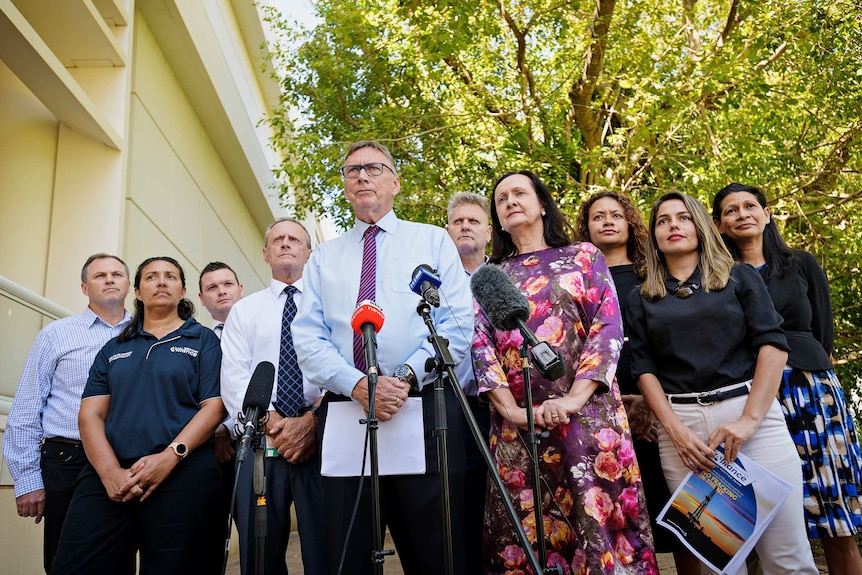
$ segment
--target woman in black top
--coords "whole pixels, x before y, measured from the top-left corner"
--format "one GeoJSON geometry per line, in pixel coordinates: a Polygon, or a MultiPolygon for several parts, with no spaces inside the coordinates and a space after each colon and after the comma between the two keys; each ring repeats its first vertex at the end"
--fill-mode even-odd
{"type": "Polygon", "coordinates": [[[733,183],[718,191],[713,202],[713,218],[727,246],[737,261],[748,263],[758,270],[766,283],[772,300],[781,315],[790,350],[779,392],[779,400],[802,462],[806,525],[809,537],[821,539],[830,575],[862,573],[862,561],[854,537],[862,527],[862,511],[860,499],[862,492],[862,457],[852,414],[834,372],[830,357],[833,338],[832,313],[827,279],[814,257],[808,252],[790,249],[783,240],[771,216],[764,193],[757,187],[733,183]]]}
{"type": "Polygon", "coordinates": [[[726,460],[733,461],[739,451],[791,484],[794,489],[755,545],[765,573],[817,573],[802,520],[802,479],[794,447],[775,396],[789,348],[762,280],[750,266],[734,263],[704,207],[695,198],[673,191],[662,196],[653,207],[650,218],[646,276],[641,290],[630,293],[627,305],[633,360],[632,372],[647,402],[659,421],[659,442],[662,465],[668,485],[673,490],[680,484],[689,470],[711,470],[716,448],[723,444],[726,460]]]}
{"type": "MultiPolygon", "coordinates": [[[[627,196],[611,191],[594,193],[581,205],[577,222],[577,232],[580,240],[591,242],[601,250],[605,257],[614,281],[623,317],[624,332],[628,334],[626,303],[628,294],[642,282],[646,267],[645,247],[648,236],[648,231],[638,210],[627,196]]],[[[638,390],[636,381],[631,374],[631,350],[627,336],[621,352],[616,376],[634,439],[634,446],[641,473],[655,545],[656,553],[673,553],[677,571],[680,575],[688,573],[696,574],[700,572],[700,563],[670,531],[656,524],[655,519],[670,498],[670,492],[665,481],[659,456],[655,418],[638,390]]]]}
{"type": "Polygon", "coordinates": [[[168,257],[149,258],[139,266],[134,281],[136,301],[134,318],[119,336],[109,341],[96,356],[84,391],[79,416],[81,438],[89,463],[79,476],[51,574],[134,572],[135,555],[139,551],[141,574],[218,573],[222,557],[210,553],[214,546],[206,539],[210,522],[219,520],[217,497],[221,477],[212,448],[213,432],[225,414],[219,390],[220,346],[216,335],[193,319],[194,305],[185,298],[185,276],[178,262],[168,257]]]}

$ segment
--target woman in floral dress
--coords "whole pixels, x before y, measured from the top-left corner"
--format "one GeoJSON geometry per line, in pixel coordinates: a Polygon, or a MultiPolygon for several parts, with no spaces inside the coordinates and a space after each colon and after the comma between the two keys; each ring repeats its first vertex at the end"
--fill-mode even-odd
{"type": "MultiPolygon", "coordinates": [[[[641,482],[624,408],[614,376],[623,339],[621,315],[610,275],[602,253],[591,244],[570,244],[571,230],[544,184],[533,173],[526,171],[504,175],[495,185],[491,261],[499,264],[530,301],[531,317],[526,321],[535,334],[562,354],[568,373],[557,381],[548,381],[532,368],[531,381],[536,426],[549,432],[538,444],[548,565],[560,565],[565,573],[658,574],[641,482]]],[[[527,426],[520,353],[521,333],[493,330],[483,312],[477,309],[473,357],[480,392],[486,392],[492,404],[490,445],[495,462],[525,530],[535,551],[536,533],[529,450],[522,432],[527,426]]],[[[500,493],[490,484],[486,506],[484,552],[486,574],[527,574],[529,564],[506,514],[500,493]]]]}

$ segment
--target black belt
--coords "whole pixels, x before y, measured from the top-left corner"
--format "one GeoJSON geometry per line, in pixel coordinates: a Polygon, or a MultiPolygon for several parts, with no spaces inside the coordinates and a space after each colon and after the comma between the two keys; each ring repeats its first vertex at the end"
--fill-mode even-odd
{"type": "Polygon", "coordinates": [[[749,394],[750,390],[748,385],[743,384],[728,390],[722,390],[707,392],[693,396],[687,396],[669,395],[670,402],[680,404],[694,404],[707,405],[728,399],[743,396],[749,394]]]}
{"type": "Polygon", "coordinates": [[[52,437],[48,438],[44,438],[43,441],[46,443],[52,443],[50,442],[72,445],[78,447],[82,446],[81,440],[77,440],[61,437],[52,437]]]}

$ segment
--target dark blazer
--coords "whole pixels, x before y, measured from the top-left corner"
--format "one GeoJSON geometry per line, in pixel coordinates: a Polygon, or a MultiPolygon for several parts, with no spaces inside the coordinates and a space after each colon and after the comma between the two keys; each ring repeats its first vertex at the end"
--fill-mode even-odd
{"type": "MultiPolygon", "coordinates": [[[[788,362],[792,367],[805,371],[822,371],[834,368],[830,358],[833,342],[833,322],[828,280],[814,257],[810,253],[796,249],[791,267],[782,276],[767,278],[768,289],[776,309],[783,319],[782,328],[785,332],[790,349],[788,362]]],[[[761,270],[762,275],[767,275],[761,270]]]]}

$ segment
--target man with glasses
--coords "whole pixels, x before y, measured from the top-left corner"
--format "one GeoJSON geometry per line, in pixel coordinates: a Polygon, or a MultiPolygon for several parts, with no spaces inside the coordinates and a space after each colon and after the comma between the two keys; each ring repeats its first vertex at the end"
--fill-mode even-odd
{"type": "MultiPolygon", "coordinates": [[[[123,306],[130,287],[128,267],[116,256],[100,253],[87,258],[81,273],[81,290],[88,299],[88,306],[84,312],[50,323],[39,332],[28,356],[6,425],[3,452],[14,481],[18,514],[23,517],[35,517],[35,523],[45,519],[44,548],[44,568],[48,573],[56,551],[61,530],[72,496],[77,476],[87,461],[81,442],[77,418],[83,391],[95,356],[108,341],[121,333],[132,317],[123,306]]],[[[118,565],[117,573],[123,572],[118,565]]]]}
{"type": "MultiPolygon", "coordinates": [[[[416,310],[418,298],[409,288],[413,270],[424,263],[437,270],[441,278],[441,306],[431,311],[437,331],[449,341],[449,349],[456,363],[466,357],[472,337],[473,311],[468,282],[453,242],[442,228],[400,220],[393,211],[394,198],[400,191],[400,182],[390,150],[376,141],[359,141],[348,150],[342,169],[345,197],[354,209],[356,223],[349,232],[318,247],[306,266],[303,297],[292,329],[300,365],[308,380],[331,391],[324,397],[320,419],[325,444],[327,429],[354,424],[352,420],[345,421],[337,402],[352,400],[368,411],[369,393],[361,339],[356,342],[350,319],[360,300],[373,299],[383,311],[386,319],[377,336],[378,379],[374,406],[382,430],[391,419],[414,417],[400,412],[408,404],[420,417],[424,443],[410,447],[408,451],[425,450],[425,473],[381,476],[380,488],[382,523],[389,527],[405,573],[435,575],[446,572],[436,440],[434,429],[433,382],[435,374],[426,371],[426,360],[435,356],[427,328],[416,310]]],[[[359,492],[361,467],[353,471],[323,478],[326,525],[326,555],[330,574],[337,573],[344,554],[342,573],[368,574],[373,573],[370,481],[364,480],[357,517],[347,540],[351,513],[359,492]]],[[[462,416],[453,392],[446,384],[450,483],[454,573],[466,573],[462,514],[463,498],[464,448],[461,434],[462,416]]],[[[323,450],[324,463],[340,455],[323,450]]],[[[382,458],[388,446],[380,445],[382,458]]]]}

